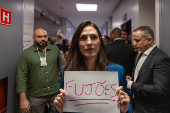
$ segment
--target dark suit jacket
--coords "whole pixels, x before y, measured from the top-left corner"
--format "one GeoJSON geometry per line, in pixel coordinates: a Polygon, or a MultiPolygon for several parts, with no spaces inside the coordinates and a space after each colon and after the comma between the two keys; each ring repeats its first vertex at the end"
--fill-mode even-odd
{"type": "Polygon", "coordinates": [[[122,65],[124,67],[126,74],[127,75],[131,76],[132,74],[135,63],[134,50],[132,46],[123,42],[122,40],[115,40],[114,42],[106,44],[105,46],[106,50],[106,52],[108,60],[114,63],[122,65]]]}
{"type": "MultiPolygon", "coordinates": [[[[141,68],[139,71],[136,81],[132,83],[131,90],[134,95],[135,108],[135,112],[138,113],[170,113],[170,58],[163,52],[156,47],[155,47],[148,56],[141,67],[141,68]]],[[[133,74],[132,79],[133,81],[134,76],[133,74]]]]}

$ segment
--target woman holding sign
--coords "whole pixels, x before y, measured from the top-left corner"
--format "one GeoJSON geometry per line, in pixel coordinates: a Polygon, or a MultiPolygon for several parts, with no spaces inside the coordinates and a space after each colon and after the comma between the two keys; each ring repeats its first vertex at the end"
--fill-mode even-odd
{"type": "MultiPolygon", "coordinates": [[[[102,37],[98,28],[95,24],[90,21],[83,21],[78,27],[73,36],[69,53],[66,62],[65,66],[63,66],[61,72],[66,71],[118,71],[119,85],[121,86],[117,88],[117,92],[118,98],[117,103],[120,104],[120,108],[121,112],[125,113],[126,112],[132,113],[132,107],[130,103],[129,92],[126,88],[126,77],[124,69],[122,66],[115,64],[108,64],[107,58],[105,54],[105,50],[104,45],[102,38],[102,37]]],[[[63,112],[63,107],[66,101],[65,100],[66,93],[63,89],[64,85],[63,78],[64,78],[62,73],[63,76],[60,77],[60,89],[60,94],[58,94],[54,101],[54,103],[58,111],[61,113],[63,112]]]]}

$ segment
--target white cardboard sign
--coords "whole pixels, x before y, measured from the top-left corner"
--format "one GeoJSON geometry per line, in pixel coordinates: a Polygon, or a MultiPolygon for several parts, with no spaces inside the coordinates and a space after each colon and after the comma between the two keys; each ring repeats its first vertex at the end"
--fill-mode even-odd
{"type": "Polygon", "coordinates": [[[91,113],[120,113],[120,109],[117,103],[117,99],[116,90],[118,86],[119,88],[118,77],[118,72],[98,71],[65,71],[64,74],[64,89],[67,93],[66,99],[66,103],[64,107],[64,112],[72,112],[91,113]]]}

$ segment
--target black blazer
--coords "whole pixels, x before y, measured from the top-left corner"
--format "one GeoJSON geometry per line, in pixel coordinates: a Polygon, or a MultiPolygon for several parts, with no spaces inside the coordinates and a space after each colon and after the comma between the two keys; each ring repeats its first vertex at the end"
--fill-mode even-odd
{"type": "MultiPolygon", "coordinates": [[[[135,112],[138,113],[170,113],[170,58],[163,52],[156,47],[155,47],[148,56],[141,67],[141,68],[139,71],[136,81],[132,83],[131,90],[134,95],[135,108],[135,112]]],[[[134,75],[134,74],[133,74],[132,79],[133,81],[134,75]]]]}
{"type": "Polygon", "coordinates": [[[105,46],[106,50],[106,52],[108,60],[114,63],[122,65],[124,67],[126,74],[127,75],[131,76],[132,74],[135,63],[134,50],[132,46],[128,44],[127,44],[121,40],[115,40],[114,42],[106,44],[105,46]]]}

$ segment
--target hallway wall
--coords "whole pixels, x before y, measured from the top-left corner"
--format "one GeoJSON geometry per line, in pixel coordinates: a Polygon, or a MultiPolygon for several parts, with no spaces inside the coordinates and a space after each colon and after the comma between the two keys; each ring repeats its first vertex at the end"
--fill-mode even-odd
{"type": "Polygon", "coordinates": [[[34,30],[38,28],[42,28],[46,30],[48,34],[48,36],[52,37],[56,36],[57,31],[60,30],[61,30],[61,31],[64,35],[66,38],[68,36],[67,31],[68,24],[68,20],[66,18],[62,18],[61,21],[61,25],[56,24],[55,25],[53,21],[46,17],[41,17],[43,18],[34,18],[34,30]]]}
{"type": "Polygon", "coordinates": [[[109,34],[108,31],[108,22],[105,22],[101,29],[101,35],[108,35],[109,34]]]}
{"type": "Polygon", "coordinates": [[[155,0],[139,0],[139,26],[147,26],[151,27],[154,32],[155,35],[155,0]]]}
{"type": "Polygon", "coordinates": [[[139,4],[138,6],[139,1],[137,0],[122,0],[118,6],[114,11],[112,15],[112,29],[116,28],[116,27],[120,28],[121,25],[131,19],[132,23],[132,31],[139,26],[139,4]],[[123,18],[123,17],[126,13],[127,15],[127,19],[124,23],[123,18]]]}
{"type": "Polygon", "coordinates": [[[68,38],[70,38],[71,40],[69,41],[71,41],[75,31],[76,30],[76,26],[75,28],[74,26],[68,19],[68,23],[67,30],[68,38]]]}
{"type": "Polygon", "coordinates": [[[29,47],[33,44],[33,38],[32,40],[33,35],[34,21],[34,0],[24,0],[24,23],[23,27],[24,25],[23,30],[23,48],[24,50],[29,47]]]}
{"type": "MultiPolygon", "coordinates": [[[[8,9],[12,11],[12,27],[3,25],[0,24],[0,32],[1,36],[0,41],[1,42],[0,47],[0,68],[1,72],[0,75],[0,79],[2,79],[6,77],[8,77],[8,82],[7,101],[7,113],[19,113],[19,97],[17,93],[16,92],[15,77],[17,66],[21,53],[23,50],[23,0],[1,0],[0,5],[1,6],[8,9]]],[[[1,90],[0,93],[2,93],[1,90]]],[[[0,103],[1,105],[1,101],[0,103]]]]}
{"type": "Polygon", "coordinates": [[[46,30],[49,37],[50,36],[55,36],[55,35],[58,30],[59,25],[53,23],[50,19],[46,18],[34,18],[34,30],[38,28],[42,28],[46,30]]]}
{"type": "Polygon", "coordinates": [[[160,17],[160,24],[159,22],[160,28],[159,26],[160,34],[159,38],[160,44],[160,49],[164,51],[165,52],[170,56],[170,43],[169,45],[170,39],[170,30],[169,32],[170,24],[170,20],[169,22],[170,18],[169,12],[170,10],[170,6],[169,8],[170,4],[170,1],[168,0],[160,0],[160,15],[159,13],[160,17]]]}
{"type": "MultiPolygon", "coordinates": [[[[122,0],[118,6],[113,13],[112,28],[114,29],[116,27],[120,28],[121,25],[131,19],[131,34],[133,34],[133,32],[137,27],[142,26],[150,26],[155,32],[155,0],[126,0],[122,0]],[[123,18],[125,14],[127,14],[127,18],[125,22],[123,19],[123,18]]],[[[132,37],[132,41],[133,43],[133,39],[132,37]]]]}

